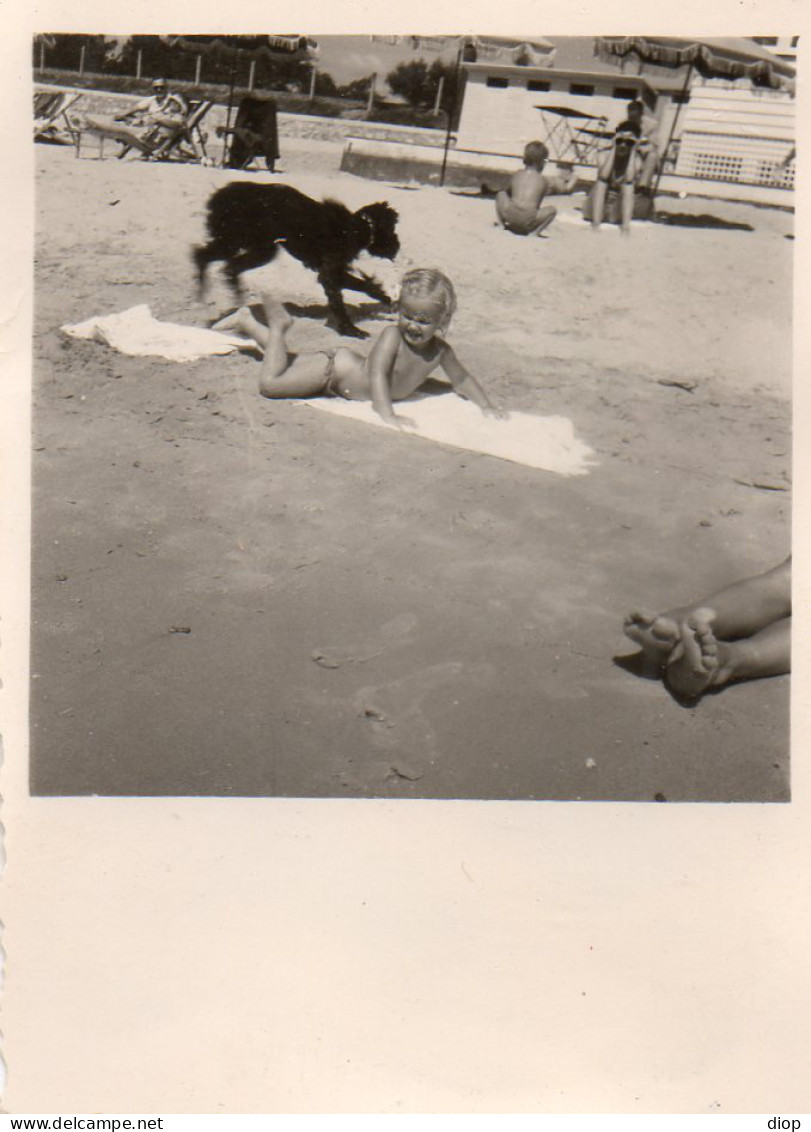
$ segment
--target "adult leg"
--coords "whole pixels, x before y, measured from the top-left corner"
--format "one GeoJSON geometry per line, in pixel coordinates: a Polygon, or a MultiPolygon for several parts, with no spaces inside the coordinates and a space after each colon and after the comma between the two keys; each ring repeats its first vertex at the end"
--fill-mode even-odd
{"type": "Polygon", "coordinates": [[[710,622],[695,614],[681,629],[682,652],[680,656],[665,668],[665,681],[671,690],[682,697],[695,698],[710,688],[720,687],[730,682],[760,678],[788,673],[791,666],[791,617],[785,617],[767,626],[747,639],[725,642],[718,639],[710,622]]]}
{"type": "Polygon", "coordinates": [[[633,214],[634,200],[634,184],[626,182],[622,184],[620,191],[621,203],[621,232],[626,235],[630,234],[630,225],[633,214]]]}
{"type": "Polygon", "coordinates": [[[659,153],[657,147],[651,146],[643,157],[640,172],[637,183],[638,188],[644,192],[650,192],[656,173],[659,161],[659,153]]]}
{"type": "Polygon", "coordinates": [[[643,648],[650,658],[663,663],[677,645],[681,646],[681,627],[690,617],[701,613],[701,619],[711,622],[716,638],[726,641],[748,637],[791,614],[791,557],[769,571],[733,583],[693,604],[673,608],[660,614],[635,609],[625,620],[625,633],[643,648]]]}
{"type": "Polygon", "coordinates": [[[598,179],[595,183],[592,193],[592,227],[597,230],[603,222],[608,185],[605,181],[598,179]]]}

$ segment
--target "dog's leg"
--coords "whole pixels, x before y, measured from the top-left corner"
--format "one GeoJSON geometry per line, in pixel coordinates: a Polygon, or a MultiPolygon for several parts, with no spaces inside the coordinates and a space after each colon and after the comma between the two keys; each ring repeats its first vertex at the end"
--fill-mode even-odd
{"type": "Polygon", "coordinates": [[[351,320],[343,300],[342,285],[345,272],[344,268],[337,269],[328,267],[319,272],[317,277],[325,293],[331,313],[334,317],[338,333],[342,335],[360,338],[369,338],[368,333],[355,326],[351,320]]]}
{"type": "Polygon", "coordinates": [[[341,288],[361,292],[378,301],[388,304],[392,302],[391,298],[378,282],[372,277],[361,272],[356,276],[347,270],[341,278],[341,288]]]}
{"type": "Polygon", "coordinates": [[[195,265],[197,281],[197,294],[198,300],[202,300],[205,296],[206,292],[206,272],[209,265],[216,257],[210,254],[211,245],[204,246],[195,246],[192,251],[192,257],[195,265]]]}
{"type": "Polygon", "coordinates": [[[243,290],[240,277],[245,272],[263,266],[272,260],[277,250],[275,245],[265,246],[260,249],[248,249],[228,257],[225,268],[225,274],[233,291],[237,296],[241,295],[243,290]]]}

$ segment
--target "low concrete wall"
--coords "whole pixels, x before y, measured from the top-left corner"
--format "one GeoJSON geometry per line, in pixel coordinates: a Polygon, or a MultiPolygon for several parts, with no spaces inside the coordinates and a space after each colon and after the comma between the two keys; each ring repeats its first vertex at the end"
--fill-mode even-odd
{"type": "MultiPolygon", "coordinates": [[[[443,147],[391,143],[349,136],[346,141],[340,164],[340,170],[371,179],[439,185],[442,171],[443,147]]],[[[505,186],[510,175],[518,167],[515,158],[452,148],[448,152],[444,183],[456,187],[480,187],[483,183],[494,190],[505,186]]]]}

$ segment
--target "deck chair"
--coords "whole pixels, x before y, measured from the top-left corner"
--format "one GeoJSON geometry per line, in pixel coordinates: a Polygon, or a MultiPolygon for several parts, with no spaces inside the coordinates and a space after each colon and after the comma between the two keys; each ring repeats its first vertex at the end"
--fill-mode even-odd
{"type": "Polygon", "coordinates": [[[55,92],[39,91],[34,93],[34,140],[44,142],[60,144],[72,144],[72,124],[67,116],[67,110],[82,96],[78,92],[55,92]]]}
{"type": "Polygon", "coordinates": [[[545,134],[541,139],[548,147],[553,160],[570,161],[580,164],[593,164],[602,143],[614,135],[607,128],[607,117],[593,115],[565,106],[538,105],[534,108],[540,111],[545,134]]]}
{"type": "MultiPolygon", "coordinates": [[[[214,104],[209,100],[201,99],[190,103],[190,110],[185,122],[173,131],[167,131],[166,127],[157,126],[139,139],[141,144],[134,148],[140,148],[143,155],[158,160],[170,160],[195,161],[199,159],[194,149],[195,141],[203,156],[203,160],[208,161],[206,146],[207,135],[202,131],[202,123],[214,104]]],[[[130,144],[125,146],[117,157],[124,158],[134,145],[130,144]]]]}
{"type": "Polygon", "coordinates": [[[85,135],[95,136],[99,142],[98,155],[103,160],[105,140],[120,143],[124,148],[123,153],[135,148],[145,156],[152,152],[143,135],[137,133],[133,128],[123,123],[117,123],[110,118],[85,115],[81,122],[72,124],[71,133],[76,149],[76,157],[81,156],[82,141],[85,135]]]}

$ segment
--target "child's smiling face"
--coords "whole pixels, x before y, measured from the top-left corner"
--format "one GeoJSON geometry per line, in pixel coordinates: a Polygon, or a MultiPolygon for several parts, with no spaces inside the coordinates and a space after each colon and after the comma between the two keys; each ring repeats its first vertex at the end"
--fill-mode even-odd
{"type": "Polygon", "coordinates": [[[403,338],[411,345],[417,347],[424,346],[436,335],[443,325],[445,309],[443,303],[435,298],[410,295],[401,296],[398,306],[398,325],[403,338]]]}

